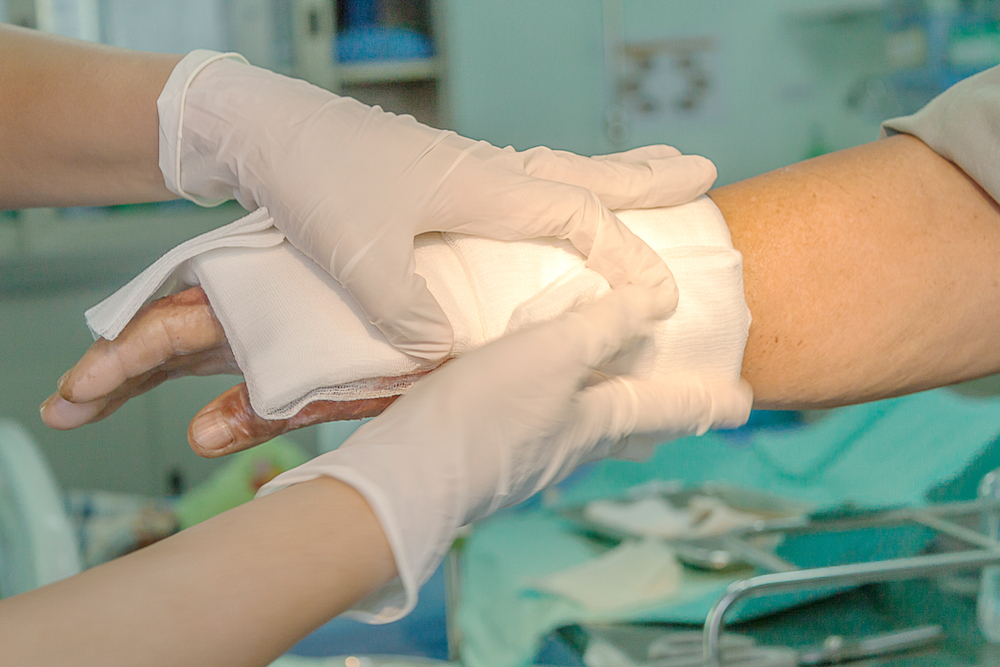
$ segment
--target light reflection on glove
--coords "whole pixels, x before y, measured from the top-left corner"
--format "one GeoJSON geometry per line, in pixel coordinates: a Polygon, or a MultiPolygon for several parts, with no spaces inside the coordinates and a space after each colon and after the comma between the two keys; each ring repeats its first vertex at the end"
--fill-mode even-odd
{"type": "Polygon", "coordinates": [[[246,209],[266,206],[290,241],[326,269],[351,292],[371,320],[397,348],[419,359],[438,360],[450,351],[453,333],[444,313],[413,268],[413,237],[427,231],[452,231],[506,240],[551,236],[569,239],[613,286],[634,283],[659,288],[664,303],[676,303],[676,286],[661,259],[619,221],[609,208],[642,208],[682,204],[706,192],[717,175],[713,164],[700,156],[682,156],[672,147],[655,146],[593,159],[541,147],[521,152],[424,126],[408,116],[398,116],[214,52],[196,51],[177,65],[158,101],[160,117],[160,164],[168,189],[207,206],[235,197],[246,209]]]}
{"type": "Polygon", "coordinates": [[[629,432],[657,432],[663,440],[703,432],[711,427],[735,427],[746,423],[753,395],[746,383],[689,375],[655,379],[608,377],[596,371],[631,341],[650,332],[653,321],[665,313],[648,288],[625,286],[576,312],[495,341],[429,374],[381,415],[360,428],[342,446],[274,479],[262,492],[325,475],[337,478],[355,487],[373,507],[391,545],[400,578],[358,608],[364,618],[381,622],[395,619],[412,609],[420,586],[429,577],[452,542],[459,527],[526,498],[565,477],[581,464],[621,453],[629,432]]]}

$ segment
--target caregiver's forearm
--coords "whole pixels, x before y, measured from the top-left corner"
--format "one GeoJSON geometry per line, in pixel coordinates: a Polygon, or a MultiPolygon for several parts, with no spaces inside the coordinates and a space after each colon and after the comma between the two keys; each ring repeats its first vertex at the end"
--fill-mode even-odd
{"type": "Polygon", "coordinates": [[[0,115],[0,154],[4,161],[0,173],[0,208],[129,203],[170,199],[175,197],[166,189],[158,165],[158,122],[156,99],[180,56],[135,52],[73,40],[0,24],[0,93],[4,110],[0,115]]]}
{"type": "Polygon", "coordinates": [[[787,167],[710,192],[729,224],[735,247],[743,253],[745,290],[753,318],[742,371],[754,388],[757,407],[777,409],[823,407],[891,396],[961,381],[1000,371],[1000,345],[996,344],[1000,314],[1000,212],[995,202],[961,171],[912,137],[898,136],[787,167]]]}
{"type": "Polygon", "coordinates": [[[140,665],[151,667],[163,665],[267,665],[311,630],[353,605],[396,575],[394,562],[383,533],[371,509],[354,489],[328,477],[304,483],[253,501],[139,551],[57,583],[0,601],[0,641],[4,666],[71,665],[75,666],[140,665]]]}

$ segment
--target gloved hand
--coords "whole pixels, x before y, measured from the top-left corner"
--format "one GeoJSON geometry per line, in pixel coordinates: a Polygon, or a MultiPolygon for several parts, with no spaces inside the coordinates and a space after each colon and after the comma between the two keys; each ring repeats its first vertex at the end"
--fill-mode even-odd
{"type": "Polygon", "coordinates": [[[609,209],[665,206],[687,202],[708,190],[717,173],[707,158],[680,155],[676,149],[661,145],[593,159],[541,147],[518,153],[421,125],[410,116],[398,116],[234,59],[239,56],[197,50],[179,61],[160,96],[160,166],[169,190],[203,205],[211,205],[234,197],[247,209],[266,206],[289,241],[340,280],[392,344],[414,357],[436,361],[449,353],[452,341],[451,326],[421,277],[414,274],[413,236],[430,231],[451,231],[508,240],[552,236],[568,239],[588,258],[588,264],[616,286],[631,282],[660,288],[666,300],[677,300],[670,272],[655,253],[624,226],[609,209]]]}
{"type": "Polygon", "coordinates": [[[661,441],[704,431],[712,427],[737,427],[748,419],[753,396],[748,384],[691,375],[652,379],[602,376],[598,369],[630,341],[650,332],[653,321],[665,312],[649,288],[625,286],[576,312],[499,339],[431,373],[375,419],[362,426],[342,446],[272,480],[262,493],[327,474],[354,486],[372,506],[392,547],[400,579],[363,604],[380,621],[393,620],[413,608],[420,585],[430,576],[452,542],[459,527],[522,500],[569,475],[578,465],[610,455],[630,456],[628,434],[658,432],[661,441]]]}

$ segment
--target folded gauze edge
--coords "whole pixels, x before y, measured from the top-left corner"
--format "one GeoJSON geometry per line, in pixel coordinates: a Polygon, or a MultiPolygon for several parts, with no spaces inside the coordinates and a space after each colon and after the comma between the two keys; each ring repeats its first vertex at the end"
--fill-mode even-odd
{"type": "MultiPolygon", "coordinates": [[[[237,221],[180,244],[115,293],[85,313],[93,335],[113,340],[142,306],[151,299],[200,283],[226,333],[245,378],[253,410],[266,419],[288,418],[316,400],[342,401],[402,394],[415,379],[414,373],[427,368],[394,348],[368,319],[350,295],[325,270],[294,248],[275,227],[266,209],[262,208],[237,221]]],[[[602,371],[643,377],[693,371],[738,383],[750,319],[743,292],[741,255],[734,249],[722,214],[707,196],[687,204],[668,208],[620,211],[619,218],[663,257],[676,279],[680,297],[676,311],[656,326],[653,338],[638,342],[602,371]]],[[[605,279],[583,265],[585,258],[567,242],[552,238],[510,242],[450,233],[429,233],[415,239],[416,268],[445,312],[454,330],[453,355],[460,355],[521,327],[553,317],[611,290],[605,279]]]]}

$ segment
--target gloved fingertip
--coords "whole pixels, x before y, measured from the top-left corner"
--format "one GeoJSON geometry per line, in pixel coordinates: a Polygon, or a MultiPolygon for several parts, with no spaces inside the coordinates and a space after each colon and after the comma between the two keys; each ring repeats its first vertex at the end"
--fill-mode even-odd
{"type": "Polygon", "coordinates": [[[640,208],[663,206],[672,206],[687,203],[706,193],[713,186],[718,174],[715,165],[707,158],[696,155],[683,155],[675,157],[649,161],[649,176],[646,183],[643,196],[637,198],[632,206],[640,208]]]}
{"type": "Polygon", "coordinates": [[[654,314],[653,317],[657,319],[664,317],[676,310],[679,300],[679,291],[673,275],[661,262],[644,267],[645,270],[633,268],[625,278],[628,281],[615,287],[635,286],[644,289],[645,298],[650,302],[654,314]]]}
{"type": "Polygon", "coordinates": [[[390,287],[384,284],[380,299],[378,293],[367,293],[364,302],[369,319],[396,349],[421,362],[434,362],[443,360],[450,354],[454,341],[454,334],[448,317],[428,288],[423,278],[416,274],[410,274],[408,279],[390,287]]]}
{"type": "Polygon", "coordinates": [[[628,298],[634,303],[640,299],[643,305],[633,307],[642,312],[652,321],[664,318],[675,310],[679,301],[679,292],[672,277],[653,286],[639,283],[630,283],[617,287],[616,290],[623,293],[627,292],[634,295],[628,298]]]}
{"type": "Polygon", "coordinates": [[[409,356],[424,362],[432,363],[444,360],[450,353],[453,346],[451,341],[445,342],[421,341],[406,341],[393,344],[398,349],[409,356]]]}
{"type": "Polygon", "coordinates": [[[715,407],[712,427],[719,429],[731,429],[738,428],[746,424],[749,419],[753,404],[753,389],[746,380],[741,378],[735,387],[726,390],[721,397],[717,392],[715,397],[718,402],[715,407]]]}
{"type": "Polygon", "coordinates": [[[709,188],[718,176],[717,168],[714,163],[707,158],[699,155],[693,155],[691,156],[693,164],[697,164],[704,174],[703,178],[707,183],[709,188]]]}
{"type": "Polygon", "coordinates": [[[637,156],[641,155],[645,157],[667,157],[678,156],[682,154],[680,150],[672,146],[664,144],[654,144],[643,148],[635,149],[626,154],[637,156]]]}
{"type": "Polygon", "coordinates": [[[603,160],[609,160],[626,163],[636,163],[654,159],[668,158],[680,156],[681,152],[677,149],[671,146],[662,144],[656,144],[639,147],[621,152],[603,155],[594,156],[594,159],[603,160]]]}
{"type": "Polygon", "coordinates": [[[664,187],[675,186],[679,190],[690,189],[692,197],[705,192],[710,188],[717,178],[718,174],[715,164],[707,158],[699,155],[682,155],[676,157],[658,161],[651,164],[653,170],[661,175],[664,187]]]}
{"type": "Polygon", "coordinates": [[[663,288],[651,288],[639,285],[627,285],[615,290],[622,302],[622,308],[630,315],[622,321],[631,321],[627,328],[637,335],[647,335],[651,334],[656,320],[660,319],[676,305],[676,296],[670,301],[665,299],[670,297],[663,288]]]}
{"type": "Polygon", "coordinates": [[[409,356],[424,362],[436,362],[445,359],[451,352],[454,342],[454,334],[446,318],[443,322],[439,321],[426,320],[414,323],[397,320],[390,325],[380,328],[394,347],[409,356]]]}
{"type": "Polygon", "coordinates": [[[586,266],[600,273],[612,287],[620,287],[629,284],[639,285],[659,290],[664,315],[676,308],[678,295],[673,275],[664,261],[643,241],[637,237],[611,212],[607,210],[605,218],[614,224],[604,224],[598,227],[596,240],[586,262],[586,266]]]}
{"type": "Polygon", "coordinates": [[[659,319],[666,316],[675,310],[679,302],[679,292],[676,283],[671,276],[669,280],[666,280],[651,289],[651,293],[653,301],[655,317],[659,319]]]}

